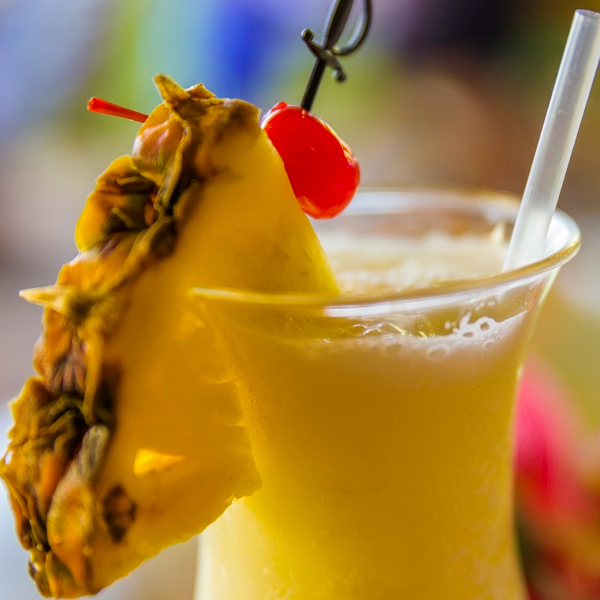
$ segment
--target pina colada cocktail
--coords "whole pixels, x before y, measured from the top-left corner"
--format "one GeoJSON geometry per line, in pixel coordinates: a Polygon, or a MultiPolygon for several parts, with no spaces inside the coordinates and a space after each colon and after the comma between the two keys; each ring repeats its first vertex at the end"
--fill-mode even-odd
{"type": "Polygon", "coordinates": [[[321,226],[323,242],[347,294],[341,300],[237,293],[230,290],[197,290],[198,310],[221,324],[224,351],[228,353],[240,393],[253,455],[263,485],[253,494],[234,503],[202,536],[196,600],[260,600],[296,598],[306,600],[364,600],[409,598],[423,600],[524,600],[513,530],[511,457],[515,389],[538,307],[558,267],[577,249],[577,228],[564,216],[556,218],[552,246],[543,262],[511,274],[499,274],[516,209],[507,199],[445,192],[369,193],[355,203],[348,215],[321,226]],[[360,215],[365,210],[380,212],[375,215],[360,215]]]}

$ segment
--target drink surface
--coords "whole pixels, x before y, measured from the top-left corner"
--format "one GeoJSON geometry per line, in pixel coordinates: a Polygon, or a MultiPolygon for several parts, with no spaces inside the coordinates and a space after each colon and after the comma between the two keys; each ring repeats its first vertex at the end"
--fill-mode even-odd
{"type": "MultiPolygon", "coordinates": [[[[403,597],[430,600],[520,600],[524,599],[513,536],[511,459],[513,403],[518,369],[523,359],[529,317],[492,293],[469,302],[448,300],[432,308],[358,316],[309,316],[251,309],[231,308],[227,324],[252,449],[263,486],[253,495],[234,503],[202,536],[197,600],[268,600],[295,598],[302,600],[396,600],[403,597]]],[[[501,267],[505,246],[495,232],[483,238],[430,236],[416,241],[371,240],[361,251],[334,236],[323,241],[346,293],[392,291],[437,284],[444,281],[491,275],[501,267]]]]}
{"type": "Polygon", "coordinates": [[[442,285],[446,282],[492,276],[500,272],[507,249],[501,228],[497,228],[482,236],[466,235],[454,238],[444,233],[433,233],[415,239],[405,238],[388,238],[372,234],[363,236],[358,247],[351,237],[344,233],[328,233],[319,237],[335,272],[341,291],[347,295],[369,293],[387,292],[391,293],[442,285]]]}

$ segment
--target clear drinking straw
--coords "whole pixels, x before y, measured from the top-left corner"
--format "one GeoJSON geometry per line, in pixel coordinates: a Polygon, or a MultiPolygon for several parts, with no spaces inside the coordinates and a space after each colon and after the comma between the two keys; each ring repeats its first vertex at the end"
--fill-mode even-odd
{"type": "Polygon", "coordinates": [[[540,259],[544,253],[546,239],[587,102],[600,58],[600,13],[584,10],[577,10],[573,20],[542,130],[518,214],[504,267],[506,270],[520,267],[540,259]]]}

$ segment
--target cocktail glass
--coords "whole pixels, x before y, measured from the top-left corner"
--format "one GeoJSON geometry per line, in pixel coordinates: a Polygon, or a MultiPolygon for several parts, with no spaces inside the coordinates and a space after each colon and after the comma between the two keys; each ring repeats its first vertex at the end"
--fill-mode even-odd
{"type": "Polygon", "coordinates": [[[512,455],[515,390],[539,309],[560,267],[578,251],[579,231],[571,219],[559,211],[554,218],[544,259],[514,271],[501,273],[503,243],[510,237],[518,206],[515,199],[496,193],[446,189],[408,189],[364,192],[341,217],[317,225],[326,247],[339,248],[333,231],[342,231],[351,254],[344,269],[358,287],[337,298],[264,294],[222,289],[195,289],[194,296],[198,310],[219,326],[223,351],[230,362],[262,487],[251,496],[235,501],[201,537],[196,600],[259,600],[296,598],[304,600],[477,600],[521,600],[525,599],[514,535],[512,455]],[[390,280],[397,276],[413,281],[407,289],[393,289],[390,280]],[[361,284],[377,280],[371,291],[360,292],[361,284]]]}

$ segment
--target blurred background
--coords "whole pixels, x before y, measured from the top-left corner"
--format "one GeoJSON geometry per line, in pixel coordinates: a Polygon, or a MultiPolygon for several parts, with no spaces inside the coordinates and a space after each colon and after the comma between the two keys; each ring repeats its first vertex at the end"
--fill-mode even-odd
{"type": "MultiPolygon", "coordinates": [[[[19,289],[53,283],[59,266],[76,255],[72,230],[96,176],[117,156],[128,152],[137,126],[131,122],[85,112],[88,97],[97,96],[148,113],[159,101],[151,79],[156,72],[168,73],[186,87],[200,81],[219,96],[243,97],[266,110],[280,100],[299,104],[314,60],[299,38],[303,28],[312,27],[319,40],[330,0],[306,0],[292,3],[267,0],[0,0],[0,428],[4,433],[10,424],[6,402],[17,393],[29,373],[32,349],[39,332],[41,310],[18,299],[19,289]]],[[[442,182],[520,192],[524,187],[574,10],[582,6],[569,0],[374,0],[374,22],[367,44],[344,62],[349,78],[339,85],[327,74],[312,109],[344,137],[360,160],[363,184],[442,182]]],[[[534,352],[552,371],[582,414],[589,431],[600,429],[600,243],[600,89],[595,86],[561,197],[561,206],[583,226],[583,252],[560,276],[534,341],[534,352]]],[[[105,600],[191,600],[195,549],[192,542],[169,551],[99,597],[105,600]]],[[[17,545],[4,489],[0,493],[0,597],[4,600],[32,600],[39,597],[26,574],[26,555],[17,545]]],[[[586,8],[600,10],[599,0],[588,0],[586,8]]]]}

